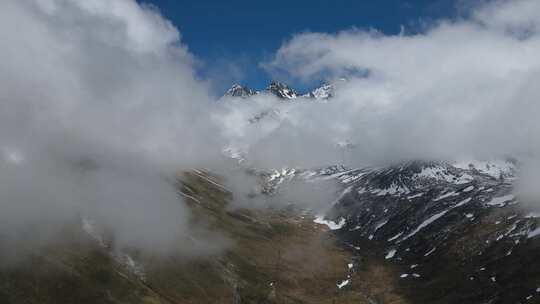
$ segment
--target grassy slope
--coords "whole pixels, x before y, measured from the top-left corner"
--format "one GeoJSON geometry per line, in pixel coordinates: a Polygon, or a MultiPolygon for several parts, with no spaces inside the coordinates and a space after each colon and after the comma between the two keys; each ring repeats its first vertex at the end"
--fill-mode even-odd
{"type": "Polygon", "coordinates": [[[66,228],[63,233],[62,241],[55,241],[39,251],[26,254],[23,260],[11,265],[3,266],[0,270],[0,303],[43,303],[81,303],[162,303],[159,296],[153,292],[119,265],[100,247],[78,229],[70,229],[66,228]]]}
{"type": "MultiPolygon", "coordinates": [[[[336,244],[336,240],[320,226],[284,210],[262,210],[254,211],[240,210],[230,211],[225,207],[232,196],[198,174],[188,173],[181,177],[179,187],[185,193],[197,199],[185,199],[193,212],[193,221],[205,224],[209,229],[224,233],[231,242],[222,253],[209,257],[189,258],[177,256],[155,257],[139,253],[136,259],[144,264],[146,272],[146,282],[142,281],[116,262],[107,251],[99,246],[80,229],[78,223],[68,225],[62,235],[62,240],[49,243],[48,247],[31,254],[23,261],[8,267],[0,268],[0,303],[146,303],[150,304],[171,303],[368,303],[365,296],[349,287],[338,290],[335,285],[347,277],[347,265],[352,259],[351,253],[336,244]]],[[[359,269],[358,275],[369,276],[370,270],[359,269]]],[[[353,286],[357,285],[357,277],[353,274],[353,286]]]]}

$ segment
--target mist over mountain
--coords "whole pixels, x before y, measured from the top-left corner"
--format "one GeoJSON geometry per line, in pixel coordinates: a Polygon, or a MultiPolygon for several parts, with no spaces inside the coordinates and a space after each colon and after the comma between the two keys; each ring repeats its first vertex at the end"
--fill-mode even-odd
{"type": "Polygon", "coordinates": [[[0,279],[0,303],[324,303],[533,303],[540,300],[540,210],[539,173],[540,57],[540,3],[534,0],[486,1],[464,7],[464,15],[425,24],[420,31],[404,27],[399,34],[389,34],[375,29],[351,28],[332,33],[296,32],[259,65],[273,78],[320,85],[309,91],[297,90],[286,81],[273,80],[260,90],[234,83],[222,96],[214,96],[216,79],[200,76],[202,61],[183,39],[182,33],[156,6],[132,0],[4,0],[0,5],[0,279]]]}

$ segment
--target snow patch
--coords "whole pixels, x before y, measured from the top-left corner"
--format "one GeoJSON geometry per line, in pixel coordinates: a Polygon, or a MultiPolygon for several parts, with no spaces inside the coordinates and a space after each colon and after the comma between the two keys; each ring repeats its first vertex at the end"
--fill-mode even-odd
{"type": "Polygon", "coordinates": [[[468,187],[464,189],[463,188],[463,192],[469,192],[473,190],[474,190],[474,186],[470,186],[468,187]]]}
{"type": "Polygon", "coordinates": [[[325,225],[331,230],[338,230],[342,228],[346,223],[346,221],[344,218],[340,218],[339,222],[336,223],[336,222],[330,220],[326,220],[325,221],[324,216],[320,215],[321,216],[317,216],[314,220],[314,222],[318,224],[325,225]]]}
{"type": "Polygon", "coordinates": [[[437,220],[442,217],[447,213],[452,210],[465,204],[471,201],[472,199],[473,198],[468,198],[463,200],[454,206],[450,207],[450,208],[433,215],[420,224],[417,228],[402,239],[403,240],[405,240],[411,237],[417,233],[421,230],[437,220]]]}
{"type": "Polygon", "coordinates": [[[516,169],[514,164],[509,161],[501,160],[485,161],[473,160],[471,161],[467,161],[454,163],[453,166],[461,169],[468,170],[473,169],[498,179],[502,177],[514,177],[516,169]]]}
{"type": "Polygon", "coordinates": [[[452,196],[455,196],[460,195],[454,191],[450,192],[449,192],[441,195],[435,199],[434,200],[434,201],[438,201],[452,196]]]}
{"type": "Polygon", "coordinates": [[[433,248],[425,254],[424,253],[424,257],[426,257],[430,255],[434,252],[435,252],[436,248],[435,246],[434,248],[433,248]]]}
{"type": "Polygon", "coordinates": [[[117,253],[113,255],[113,256],[116,261],[121,264],[125,267],[132,273],[140,279],[140,280],[145,281],[146,277],[145,270],[144,272],[144,267],[140,264],[136,263],[134,259],[132,257],[125,253],[117,253]]]}
{"type": "Polygon", "coordinates": [[[495,206],[502,207],[506,204],[504,203],[511,201],[515,199],[515,196],[510,194],[511,195],[507,195],[499,197],[492,198],[492,200],[486,203],[485,204],[489,206],[495,206]]]}
{"type": "Polygon", "coordinates": [[[465,199],[460,202],[451,208],[452,209],[459,207],[471,201],[472,199],[473,198],[468,198],[466,199],[465,199]]]}
{"type": "Polygon", "coordinates": [[[87,218],[82,218],[82,227],[85,232],[96,241],[97,241],[100,246],[105,248],[106,247],[107,247],[103,238],[100,234],[96,226],[95,222],[87,218]]]}
{"type": "Polygon", "coordinates": [[[527,234],[527,238],[533,238],[539,235],[540,235],[540,227],[537,228],[531,231],[527,234]]]}
{"type": "Polygon", "coordinates": [[[393,241],[400,237],[403,233],[404,232],[400,232],[398,233],[387,240],[389,242],[393,241]]]}
{"type": "Polygon", "coordinates": [[[531,212],[527,214],[523,217],[528,218],[540,218],[540,213],[536,212],[531,212]]]}
{"type": "Polygon", "coordinates": [[[424,195],[424,193],[417,193],[419,194],[412,195],[407,197],[407,199],[411,200],[412,199],[420,197],[424,195]]]}
{"type": "Polygon", "coordinates": [[[397,251],[395,250],[397,249],[391,249],[387,254],[385,257],[385,259],[388,259],[386,260],[393,258],[395,255],[397,251]]]}
{"type": "Polygon", "coordinates": [[[371,193],[377,195],[377,196],[392,195],[397,195],[406,194],[410,193],[410,190],[406,187],[399,186],[393,183],[387,188],[383,189],[377,189],[371,190],[371,193]]]}
{"type": "Polygon", "coordinates": [[[388,220],[386,220],[378,224],[377,225],[375,228],[375,232],[379,230],[381,228],[388,223],[388,220]]]}
{"type": "Polygon", "coordinates": [[[344,287],[350,283],[350,280],[348,279],[341,282],[342,283],[337,284],[338,289],[340,289],[344,287]]]}
{"type": "Polygon", "coordinates": [[[429,167],[425,168],[419,173],[415,176],[422,178],[426,178],[435,179],[451,183],[458,184],[463,184],[471,182],[474,178],[472,176],[466,173],[456,173],[449,171],[447,167],[443,166],[436,166],[434,167],[429,167]]]}

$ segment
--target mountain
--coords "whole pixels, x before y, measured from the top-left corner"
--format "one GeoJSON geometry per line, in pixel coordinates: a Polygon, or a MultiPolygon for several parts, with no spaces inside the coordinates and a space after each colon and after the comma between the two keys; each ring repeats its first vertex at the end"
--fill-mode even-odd
{"type": "MultiPolygon", "coordinates": [[[[459,163],[431,162],[416,161],[382,168],[369,168],[347,171],[337,176],[345,188],[326,216],[319,218],[317,222],[330,224],[338,238],[353,249],[357,260],[361,261],[360,268],[383,267],[393,274],[392,286],[399,294],[415,303],[540,303],[540,261],[537,257],[540,249],[540,213],[529,212],[513,192],[516,166],[513,161],[459,163]]],[[[369,282],[357,282],[357,288],[362,289],[368,288],[369,282]]],[[[381,303],[386,303],[385,295],[380,295],[381,303]]]]}
{"type": "Polygon", "coordinates": [[[228,89],[224,96],[236,97],[240,97],[245,98],[257,94],[257,92],[246,87],[242,86],[238,84],[234,84],[230,89],[228,89]]]}
{"type": "MultiPolygon", "coordinates": [[[[337,285],[354,276],[349,265],[353,254],[341,246],[335,236],[327,233],[325,226],[313,224],[311,217],[299,210],[263,208],[259,209],[242,209],[230,207],[234,195],[222,185],[222,179],[206,171],[193,170],[179,174],[177,184],[178,193],[192,213],[191,224],[204,226],[227,237],[228,243],[222,251],[209,256],[187,256],[171,253],[164,256],[150,254],[131,248],[115,248],[113,238],[108,238],[106,230],[87,218],[68,224],[57,239],[48,240],[47,245],[38,251],[26,251],[25,247],[20,248],[21,259],[17,264],[0,266],[0,303],[11,304],[25,303],[46,304],[66,303],[91,304],[120,304],[261,303],[273,304],[284,303],[326,304],[332,301],[339,303],[367,303],[362,295],[352,290],[339,289],[337,285]]],[[[184,247],[196,246],[199,242],[194,236],[181,241],[184,247]]]]}
{"type": "MultiPolygon", "coordinates": [[[[203,225],[209,232],[218,233],[227,240],[223,250],[209,256],[184,256],[180,254],[157,256],[132,248],[117,248],[107,229],[84,215],[65,225],[57,239],[47,240],[46,246],[37,250],[20,247],[20,261],[0,267],[0,303],[130,303],[151,304],[192,303],[292,303],[303,304],[352,303],[361,304],[388,303],[473,304],[540,303],[540,213],[533,210],[515,192],[520,162],[514,159],[459,161],[410,161],[376,167],[354,168],[339,165],[317,168],[258,169],[250,167],[248,152],[230,147],[227,152],[255,186],[249,194],[235,193],[226,187],[224,182],[232,176],[219,176],[209,171],[195,169],[181,173],[173,181],[181,202],[190,210],[190,225],[203,225]],[[307,182],[313,188],[323,188],[321,182],[336,182],[340,191],[329,193],[325,212],[288,203],[252,208],[234,206],[235,201],[255,197],[265,202],[279,198],[282,190],[298,181],[307,182]]],[[[333,98],[335,86],[328,83],[303,96],[284,84],[273,82],[265,92],[258,92],[236,84],[227,93],[228,97],[243,98],[258,94],[273,94],[285,100],[307,101],[333,98]]],[[[266,109],[249,120],[255,124],[264,119],[282,120],[280,109],[294,104],[284,102],[281,108],[266,109]]],[[[353,153],[358,143],[339,141],[335,148],[353,153]]],[[[188,248],[201,241],[189,236],[178,241],[188,248]]],[[[305,193],[309,199],[316,194],[305,193]]]]}
{"type": "Polygon", "coordinates": [[[304,95],[303,96],[316,99],[328,99],[334,97],[335,85],[328,83],[323,84],[323,85],[304,95]]]}
{"type": "MultiPolygon", "coordinates": [[[[320,180],[337,180],[342,188],[326,212],[315,217],[313,223],[326,226],[339,242],[352,253],[351,268],[355,274],[338,285],[339,289],[361,292],[369,303],[434,303],[447,304],[456,303],[473,304],[540,303],[540,213],[531,202],[524,201],[515,192],[520,164],[514,158],[496,160],[446,161],[410,161],[381,167],[349,168],[339,165],[320,169],[290,168],[256,171],[265,181],[263,192],[267,195],[275,195],[283,187],[298,180],[305,180],[315,183],[320,180]]],[[[326,84],[308,93],[295,96],[297,100],[332,99],[336,85],[326,84]]],[[[354,149],[354,143],[342,142],[335,144],[338,149],[354,149]]],[[[256,117],[258,121],[276,112],[271,111],[256,117]]],[[[243,155],[242,159],[249,159],[249,155],[243,155]]],[[[279,120],[279,113],[272,116],[279,120]]],[[[283,85],[274,87],[289,88],[283,85]]]]}
{"type": "Polygon", "coordinates": [[[289,168],[257,172],[265,178],[264,194],[271,195],[280,192],[280,188],[299,180],[315,183],[319,181],[336,180],[343,186],[325,213],[314,218],[315,223],[327,226],[329,230],[353,255],[350,266],[355,274],[338,285],[339,289],[359,291],[372,303],[540,303],[540,297],[540,213],[529,209],[514,192],[520,163],[511,158],[501,160],[448,162],[434,161],[411,161],[387,166],[350,169],[343,166],[335,166],[313,170],[289,168]]]}
{"type": "Polygon", "coordinates": [[[273,80],[267,88],[266,87],[266,92],[267,92],[276,96],[279,98],[284,99],[294,99],[298,97],[298,93],[287,85],[279,82],[274,81],[273,80]]]}
{"type": "MultiPolygon", "coordinates": [[[[244,86],[235,83],[222,97],[221,100],[226,100],[232,98],[246,99],[252,96],[265,94],[269,95],[273,95],[284,101],[296,101],[300,102],[313,101],[324,101],[334,97],[335,86],[334,84],[326,83],[319,87],[305,94],[300,94],[294,89],[285,84],[273,80],[264,91],[256,91],[244,86]]],[[[276,123],[282,121],[285,116],[286,110],[284,112],[280,107],[284,105],[277,104],[270,108],[264,108],[259,110],[261,111],[246,119],[252,124],[260,122],[263,120],[273,119],[276,123]]]]}
{"type": "Polygon", "coordinates": [[[301,94],[286,84],[276,81],[272,81],[264,91],[257,91],[238,84],[233,84],[232,87],[225,92],[224,97],[239,97],[244,98],[259,94],[270,94],[284,100],[291,100],[300,98],[305,99],[328,99],[334,96],[335,85],[330,83],[326,83],[305,94],[301,94]]]}
{"type": "MultiPolygon", "coordinates": [[[[66,227],[61,240],[55,240],[38,252],[32,252],[17,265],[0,268],[0,299],[2,303],[319,303],[438,303],[501,303],[537,303],[540,298],[540,214],[525,211],[518,197],[512,193],[519,164],[512,160],[460,162],[411,161],[387,166],[352,169],[341,166],[334,166],[313,170],[292,169],[249,171],[253,178],[263,182],[260,195],[272,196],[290,181],[303,180],[313,183],[335,179],[343,188],[324,215],[291,206],[254,209],[229,208],[236,196],[221,183],[225,179],[203,170],[192,170],[178,176],[177,188],[193,215],[193,223],[204,223],[208,228],[228,236],[230,243],[223,251],[211,257],[155,256],[131,249],[120,250],[111,245],[105,231],[87,218],[66,227]]],[[[195,240],[186,240],[187,246],[195,240]]]]}

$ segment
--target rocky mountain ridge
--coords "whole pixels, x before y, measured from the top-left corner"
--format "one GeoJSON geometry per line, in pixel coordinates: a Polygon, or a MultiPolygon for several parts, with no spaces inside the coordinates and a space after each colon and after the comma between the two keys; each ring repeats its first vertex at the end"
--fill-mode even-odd
{"type": "Polygon", "coordinates": [[[292,100],[300,98],[319,99],[328,99],[334,96],[335,85],[328,83],[324,83],[322,86],[318,87],[311,91],[304,94],[301,94],[286,84],[277,81],[273,81],[262,91],[257,91],[239,84],[234,84],[225,92],[224,97],[236,97],[245,98],[256,95],[263,94],[268,94],[273,95],[283,100],[292,100]]]}
{"type": "MultiPolygon", "coordinates": [[[[350,170],[336,168],[324,175],[340,180],[344,188],[326,214],[317,218],[315,222],[327,225],[355,254],[359,268],[364,263],[382,263],[395,271],[395,288],[413,303],[540,303],[540,261],[537,257],[540,246],[540,213],[527,207],[514,192],[518,164],[513,160],[498,161],[479,161],[455,163],[414,161],[385,167],[350,170]]],[[[381,295],[377,303],[385,303],[389,300],[381,295]]],[[[313,172],[312,178],[322,173],[313,172]]]]}

